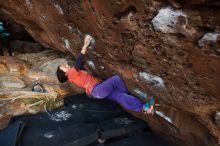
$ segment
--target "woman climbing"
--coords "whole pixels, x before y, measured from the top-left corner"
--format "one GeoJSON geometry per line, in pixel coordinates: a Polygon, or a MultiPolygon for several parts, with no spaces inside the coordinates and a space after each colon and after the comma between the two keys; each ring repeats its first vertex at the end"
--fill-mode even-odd
{"type": "Polygon", "coordinates": [[[84,40],[84,46],[83,46],[80,54],[77,59],[75,64],[74,67],[70,67],[68,64],[65,64],[58,66],[56,74],[58,79],[61,83],[68,81],[75,84],[80,87],[84,89],[88,95],[93,97],[94,98],[98,99],[102,99],[106,98],[114,101],[119,104],[126,109],[137,112],[141,112],[148,113],[148,114],[153,113],[154,105],[154,99],[155,98],[151,97],[148,102],[144,104],[142,101],[137,98],[133,96],[128,94],[128,90],[120,76],[116,75],[111,77],[104,81],[100,81],[91,75],[86,72],[87,71],[82,70],[83,66],[83,60],[88,48],[92,39],[92,37],[88,35],[87,34],[84,40]]]}

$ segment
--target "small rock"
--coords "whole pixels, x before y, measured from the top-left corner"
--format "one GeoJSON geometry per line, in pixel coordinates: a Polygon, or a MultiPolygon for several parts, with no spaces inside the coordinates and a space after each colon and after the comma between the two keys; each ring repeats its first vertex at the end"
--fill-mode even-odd
{"type": "Polygon", "coordinates": [[[5,89],[6,88],[20,89],[26,87],[25,83],[20,79],[18,77],[10,76],[2,76],[1,78],[0,76],[0,80],[1,88],[5,89]]]}
{"type": "Polygon", "coordinates": [[[198,41],[200,42],[198,42],[200,47],[205,47],[210,44],[215,44],[217,40],[218,37],[220,37],[220,34],[218,33],[212,32],[214,33],[208,33],[204,34],[204,36],[198,41]]]}
{"type": "Polygon", "coordinates": [[[37,82],[36,82],[32,84],[32,91],[37,92],[41,92],[41,93],[45,92],[45,90],[42,84],[41,84],[37,82]]]}

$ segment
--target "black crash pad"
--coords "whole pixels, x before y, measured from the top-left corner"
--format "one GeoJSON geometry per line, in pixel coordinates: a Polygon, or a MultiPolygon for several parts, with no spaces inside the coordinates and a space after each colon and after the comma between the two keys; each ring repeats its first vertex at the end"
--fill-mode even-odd
{"type": "MultiPolygon", "coordinates": [[[[147,142],[152,142],[151,146],[161,146],[167,145],[164,143],[160,144],[158,139],[153,140],[154,144],[150,138],[155,137],[150,131],[150,130],[146,123],[143,121],[135,118],[130,115],[122,110],[117,104],[107,100],[99,100],[88,98],[85,93],[80,95],[70,96],[65,98],[65,106],[57,110],[52,111],[48,112],[44,112],[33,115],[15,117],[12,121],[8,127],[1,131],[1,135],[5,135],[4,139],[7,139],[7,135],[4,134],[8,131],[12,133],[17,131],[10,129],[10,126],[16,123],[24,123],[25,125],[21,134],[21,130],[19,131],[20,135],[15,141],[22,146],[73,146],[94,145],[99,145],[99,142],[106,142],[102,145],[117,145],[126,146],[138,140],[140,146],[145,146],[147,142]]],[[[0,135],[0,143],[2,137],[0,135]]],[[[6,146],[13,146],[11,145],[3,145],[6,146]]]]}

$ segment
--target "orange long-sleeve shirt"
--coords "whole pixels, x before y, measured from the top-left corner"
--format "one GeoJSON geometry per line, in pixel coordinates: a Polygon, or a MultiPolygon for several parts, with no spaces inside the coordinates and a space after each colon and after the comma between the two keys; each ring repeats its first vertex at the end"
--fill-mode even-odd
{"type": "Polygon", "coordinates": [[[100,83],[100,81],[91,75],[89,74],[85,71],[81,70],[77,70],[73,67],[69,69],[66,74],[67,74],[68,80],[69,82],[73,83],[78,86],[84,89],[85,89],[86,93],[89,95],[91,95],[92,90],[94,87],[96,85],[100,83]]]}

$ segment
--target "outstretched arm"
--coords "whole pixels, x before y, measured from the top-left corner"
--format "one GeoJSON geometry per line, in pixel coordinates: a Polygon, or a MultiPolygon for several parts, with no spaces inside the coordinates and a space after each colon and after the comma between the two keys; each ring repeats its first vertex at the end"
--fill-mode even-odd
{"type": "Polygon", "coordinates": [[[83,65],[85,65],[83,63],[84,57],[87,51],[87,49],[90,43],[92,38],[90,37],[92,36],[86,35],[85,39],[84,40],[84,45],[81,50],[81,52],[78,57],[77,56],[76,62],[74,66],[76,70],[80,70],[83,69],[83,65]]]}
{"type": "Polygon", "coordinates": [[[81,52],[82,54],[86,54],[87,50],[88,47],[92,39],[93,38],[89,35],[86,35],[85,39],[84,40],[84,45],[81,50],[81,52]]]}

